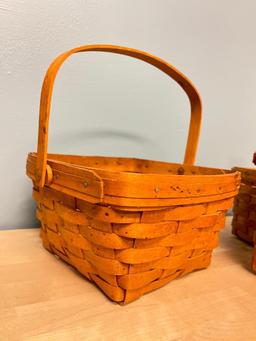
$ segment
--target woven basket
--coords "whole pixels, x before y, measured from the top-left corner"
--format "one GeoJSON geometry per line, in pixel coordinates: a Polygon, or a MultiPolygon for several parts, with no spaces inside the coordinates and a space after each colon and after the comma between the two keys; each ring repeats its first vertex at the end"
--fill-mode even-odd
{"type": "Polygon", "coordinates": [[[256,274],[256,234],[254,234],[254,238],[253,242],[254,246],[253,250],[252,263],[252,269],[256,274]]]}
{"type": "Polygon", "coordinates": [[[235,167],[232,171],[239,171],[241,174],[241,186],[239,192],[234,201],[232,227],[232,233],[241,239],[254,246],[252,261],[252,267],[255,272],[256,270],[256,169],[252,169],[235,167]]]}
{"type": "Polygon", "coordinates": [[[37,216],[41,223],[41,235],[45,248],[54,253],[96,284],[111,299],[120,303],[127,303],[136,299],[142,295],[164,285],[176,278],[197,269],[205,268],[209,265],[213,248],[217,247],[219,230],[224,226],[226,210],[231,207],[233,198],[237,193],[240,181],[239,172],[193,166],[199,137],[201,114],[201,103],[199,95],[190,81],[172,66],[159,58],[137,50],[114,46],[97,45],[79,47],[61,55],[53,62],[47,72],[42,88],[40,110],[38,148],[37,153],[29,153],[27,161],[27,173],[34,183],[33,195],[37,203],[37,216]],[[48,127],[51,101],[54,80],[58,70],[65,59],[75,52],[100,51],[127,55],[144,61],[156,67],[178,82],[187,94],[191,105],[191,119],[184,164],[175,164],[129,158],[93,157],[47,154],[48,127]]]}

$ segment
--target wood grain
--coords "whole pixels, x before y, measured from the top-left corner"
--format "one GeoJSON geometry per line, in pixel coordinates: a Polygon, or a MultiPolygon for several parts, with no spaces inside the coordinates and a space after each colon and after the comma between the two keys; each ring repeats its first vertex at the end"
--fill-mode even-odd
{"type": "Polygon", "coordinates": [[[124,304],[136,299],[142,295],[192,271],[208,267],[210,263],[212,251],[218,244],[218,236],[220,229],[224,227],[226,210],[232,206],[232,198],[203,204],[182,206],[176,206],[150,211],[123,211],[114,207],[102,205],[97,205],[76,199],[58,192],[51,191],[46,187],[38,191],[34,188],[34,197],[37,201],[37,216],[41,223],[41,235],[43,243],[46,249],[55,254],[82,273],[86,277],[98,285],[103,292],[111,299],[124,304]],[[124,286],[128,275],[136,272],[137,276],[128,276],[130,285],[124,286]],[[140,271],[142,278],[138,278],[140,271]]]}
{"type": "MultiPolygon", "coordinates": [[[[229,227],[222,232],[220,248],[215,252],[211,267],[172,282],[161,289],[145,295],[139,300],[122,307],[109,301],[100,291],[76,272],[42,248],[38,229],[24,230],[1,231],[0,264],[0,287],[1,291],[0,310],[0,332],[1,340],[15,341],[22,340],[52,341],[89,340],[128,340],[219,340],[246,340],[251,341],[255,339],[256,312],[255,275],[250,272],[250,267],[252,248],[232,236],[229,227]]],[[[122,285],[129,286],[129,277],[123,279],[122,285]]],[[[148,278],[143,278],[142,281],[146,282],[148,278]]],[[[156,275],[152,272],[149,277],[156,275]]]]}
{"type": "Polygon", "coordinates": [[[37,203],[37,216],[41,223],[41,235],[44,247],[71,265],[93,282],[111,299],[122,304],[129,303],[144,294],[161,287],[177,277],[181,277],[190,272],[208,267],[210,263],[212,251],[218,244],[218,235],[220,228],[224,226],[224,220],[220,219],[231,206],[240,184],[240,173],[194,166],[201,124],[201,99],[191,81],[170,64],[159,58],[144,52],[130,48],[110,45],[92,45],[75,48],[60,55],[52,63],[46,73],[42,87],[40,105],[37,153],[29,153],[27,160],[26,174],[33,180],[33,195],[37,203]],[[190,100],[191,110],[190,124],[184,160],[184,164],[179,165],[163,162],[124,158],[104,157],[89,157],[48,155],[48,135],[52,96],[55,78],[63,62],[74,53],[91,51],[105,52],[121,54],[142,60],[154,66],[175,80],[183,89],[190,100]],[[196,225],[197,220],[208,219],[209,215],[211,224],[204,227],[196,225]],[[165,224],[165,237],[159,234],[159,224],[165,224]],[[218,229],[212,218],[213,214],[218,222],[218,229]],[[187,234],[181,232],[185,225],[187,234]],[[190,226],[183,221],[190,221],[190,226]]]}
{"type": "MultiPolygon", "coordinates": [[[[241,186],[238,195],[235,197],[233,211],[234,213],[232,223],[232,230],[233,234],[248,243],[255,246],[254,247],[252,258],[252,268],[255,273],[256,271],[256,195],[255,197],[256,189],[256,170],[248,168],[234,167],[233,170],[241,172],[241,186]]],[[[255,162],[256,154],[254,153],[253,159],[255,162]]]]}
{"type": "Polygon", "coordinates": [[[48,139],[49,121],[51,109],[51,102],[55,79],[58,72],[65,60],[75,53],[95,51],[112,53],[124,55],[141,60],[152,65],[160,70],[176,81],[186,93],[189,99],[191,108],[191,113],[188,137],[187,142],[184,160],[184,163],[193,164],[195,159],[199,138],[201,123],[201,112],[202,108],[200,95],[190,80],[173,66],[160,58],[143,51],[121,46],[109,45],[85,45],[70,50],[59,55],[51,64],[46,73],[42,87],[40,105],[38,139],[38,156],[36,170],[36,181],[40,188],[44,186],[47,175],[47,159],[48,139]]]}

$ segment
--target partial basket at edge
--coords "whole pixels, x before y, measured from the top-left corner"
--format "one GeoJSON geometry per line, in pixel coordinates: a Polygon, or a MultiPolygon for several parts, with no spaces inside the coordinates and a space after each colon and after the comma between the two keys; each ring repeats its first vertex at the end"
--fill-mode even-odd
{"type": "Polygon", "coordinates": [[[99,286],[108,297],[119,303],[127,303],[136,299],[142,295],[164,285],[173,279],[195,270],[207,267],[210,262],[213,248],[217,247],[219,230],[224,226],[226,212],[232,205],[233,198],[237,193],[240,181],[240,172],[193,166],[198,142],[201,118],[201,101],[196,89],[189,80],[172,66],[161,59],[140,51],[116,46],[95,45],[77,48],[61,55],[51,65],[46,75],[42,89],[40,111],[38,149],[37,153],[29,153],[27,163],[27,174],[33,181],[34,188],[33,195],[37,203],[37,216],[41,222],[41,235],[46,248],[74,267],[81,273],[99,286]],[[48,129],[51,99],[54,80],[60,66],[73,52],[98,51],[123,54],[143,60],[155,66],[178,82],[190,98],[191,110],[191,118],[184,164],[177,164],[128,158],[98,157],[90,157],[70,155],[47,154],[48,129]]]}
{"type": "Polygon", "coordinates": [[[232,233],[241,239],[254,246],[252,261],[252,268],[256,273],[256,169],[244,168],[238,167],[234,167],[232,171],[239,171],[242,177],[241,180],[241,186],[238,194],[235,199],[234,204],[233,211],[234,213],[232,223],[232,233]]]}

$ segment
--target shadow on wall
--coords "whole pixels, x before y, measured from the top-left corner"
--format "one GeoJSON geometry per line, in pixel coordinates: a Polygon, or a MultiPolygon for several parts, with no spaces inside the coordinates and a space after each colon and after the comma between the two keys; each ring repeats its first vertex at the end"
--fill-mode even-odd
{"type": "Polygon", "coordinates": [[[40,226],[40,221],[37,219],[36,214],[36,204],[32,197],[32,193],[31,195],[28,199],[28,196],[24,201],[24,203],[23,203],[26,208],[26,212],[27,216],[31,219],[29,219],[31,222],[31,227],[35,227],[39,228],[40,226]]]}
{"type": "Polygon", "coordinates": [[[161,147],[155,139],[149,138],[133,132],[110,129],[95,129],[87,130],[85,129],[79,132],[68,131],[60,134],[58,133],[53,136],[50,151],[52,150],[67,153],[80,153],[86,151],[86,155],[91,155],[128,156],[134,157],[163,159],[165,157],[163,149],[161,147]]]}
{"type": "MultiPolygon", "coordinates": [[[[85,139],[93,140],[97,139],[101,139],[105,138],[110,139],[116,138],[114,139],[122,139],[134,141],[144,144],[149,142],[150,140],[137,134],[130,132],[113,130],[109,129],[110,130],[102,130],[97,129],[93,130],[89,130],[81,132],[78,135],[76,132],[75,136],[76,136],[78,140],[82,135],[83,139],[85,134],[85,139]]],[[[73,138],[73,133],[72,136],[73,138]]]]}
{"type": "Polygon", "coordinates": [[[5,230],[22,229],[39,228],[40,226],[40,222],[36,217],[36,204],[32,197],[32,189],[27,191],[28,194],[24,196],[24,200],[22,200],[20,211],[23,215],[23,219],[28,222],[25,226],[9,226],[11,227],[6,226],[2,226],[1,225],[0,230],[5,230]]]}

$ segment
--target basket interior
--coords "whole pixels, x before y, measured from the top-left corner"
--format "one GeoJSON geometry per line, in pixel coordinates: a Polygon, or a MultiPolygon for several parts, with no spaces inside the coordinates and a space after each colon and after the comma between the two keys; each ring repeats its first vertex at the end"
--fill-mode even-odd
{"type": "Polygon", "coordinates": [[[197,166],[186,165],[182,164],[148,160],[135,158],[110,157],[104,156],[84,156],[74,155],[52,154],[48,154],[48,160],[54,162],[58,162],[71,164],[74,166],[85,168],[93,170],[100,170],[115,171],[127,173],[152,174],[161,174],[186,175],[218,175],[235,172],[228,170],[197,166]]]}

